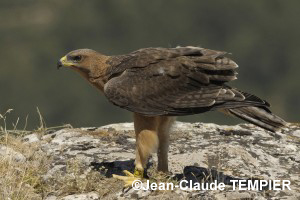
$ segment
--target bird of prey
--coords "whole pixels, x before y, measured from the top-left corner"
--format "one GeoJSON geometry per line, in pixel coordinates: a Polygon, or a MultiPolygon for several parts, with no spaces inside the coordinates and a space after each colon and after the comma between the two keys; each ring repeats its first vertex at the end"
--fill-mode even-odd
{"type": "Polygon", "coordinates": [[[231,87],[227,83],[233,80],[237,79],[235,70],[238,66],[235,62],[228,58],[226,52],[213,50],[197,47],[189,46],[173,48],[144,48],[125,55],[107,56],[90,49],[80,49],[70,52],[59,60],[57,67],[68,67],[76,71],[90,83],[101,91],[111,103],[134,113],[134,125],[136,137],[136,154],[134,175],[125,170],[126,176],[113,176],[125,181],[128,186],[136,179],[141,179],[149,157],[151,153],[157,152],[158,158],[158,170],[168,172],[169,129],[177,116],[196,114],[216,110],[235,116],[270,131],[274,132],[285,126],[286,122],[269,111],[269,103],[253,95],[231,87]]]}

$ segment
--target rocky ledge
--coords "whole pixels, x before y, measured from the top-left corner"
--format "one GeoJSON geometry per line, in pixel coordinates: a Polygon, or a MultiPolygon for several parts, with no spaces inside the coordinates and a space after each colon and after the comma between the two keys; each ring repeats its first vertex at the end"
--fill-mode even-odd
{"type": "Polygon", "coordinates": [[[156,164],[156,158],[155,154],[150,160],[148,174],[151,181],[168,181],[177,184],[181,179],[212,183],[216,180],[225,184],[225,190],[181,190],[177,188],[171,191],[138,191],[122,188],[123,183],[112,178],[112,174],[122,175],[123,170],[133,171],[135,154],[135,139],[132,123],[113,124],[97,128],[67,128],[46,134],[40,137],[35,134],[24,136],[24,142],[31,143],[41,143],[41,150],[51,157],[51,168],[43,177],[45,181],[53,179],[54,174],[61,171],[60,175],[64,177],[71,159],[80,164],[83,178],[91,171],[98,173],[102,176],[98,183],[104,192],[100,194],[96,191],[90,191],[86,193],[79,193],[75,191],[64,197],[56,196],[55,191],[44,199],[51,200],[62,199],[66,200],[77,199],[126,199],[130,198],[157,199],[187,199],[191,198],[206,199],[300,199],[300,129],[298,125],[292,125],[283,133],[273,134],[248,124],[242,124],[234,126],[222,126],[204,123],[190,123],[176,122],[172,128],[169,155],[169,162],[170,174],[159,176],[153,172],[156,164]],[[270,190],[267,186],[260,190],[234,190],[230,180],[245,180],[289,180],[291,190],[270,190]]]}

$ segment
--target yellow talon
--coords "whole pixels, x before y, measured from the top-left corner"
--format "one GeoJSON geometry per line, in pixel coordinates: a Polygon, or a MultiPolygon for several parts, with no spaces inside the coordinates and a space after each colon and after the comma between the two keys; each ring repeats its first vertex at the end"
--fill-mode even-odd
{"type": "Polygon", "coordinates": [[[124,170],[123,173],[127,176],[122,176],[113,174],[113,178],[114,178],[124,181],[125,184],[124,187],[132,187],[132,183],[136,180],[140,180],[143,179],[143,172],[145,171],[141,170],[138,170],[140,169],[135,168],[134,173],[133,175],[130,171],[124,170]]]}
{"type": "Polygon", "coordinates": [[[133,174],[127,170],[123,170],[123,172],[126,176],[133,177],[134,177],[134,174],[133,174]]]}

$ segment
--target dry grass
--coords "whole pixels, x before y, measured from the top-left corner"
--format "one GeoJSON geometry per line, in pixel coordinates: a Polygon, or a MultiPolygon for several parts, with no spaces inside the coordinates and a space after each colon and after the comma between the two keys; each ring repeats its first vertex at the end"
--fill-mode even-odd
{"type": "Polygon", "coordinates": [[[110,194],[114,194],[122,188],[121,184],[117,183],[117,180],[113,179],[109,179],[100,174],[99,172],[95,171],[81,163],[75,159],[70,159],[68,162],[65,170],[61,170],[57,172],[49,179],[47,181],[45,185],[47,185],[47,191],[56,196],[60,196],[60,197],[72,194],[76,194],[92,192],[96,192],[100,197],[104,197],[110,194]]]}
{"type": "Polygon", "coordinates": [[[22,142],[22,135],[29,132],[22,130],[16,130],[18,120],[13,126],[13,130],[7,130],[6,117],[12,110],[10,109],[5,113],[0,116],[1,121],[0,130],[0,145],[11,149],[22,154],[26,159],[25,161],[21,161],[15,160],[13,155],[7,156],[2,156],[0,159],[0,199],[9,199],[14,200],[31,199],[33,200],[42,198],[37,191],[38,191],[42,181],[41,176],[48,168],[49,160],[43,152],[39,150],[39,145],[35,144],[26,144],[22,142]]]}
{"type": "Polygon", "coordinates": [[[2,156],[0,159],[0,199],[7,199],[16,200],[31,199],[33,200],[38,199],[42,199],[43,183],[42,175],[48,170],[51,162],[51,160],[45,153],[40,150],[40,144],[28,144],[23,142],[22,139],[24,135],[31,133],[31,131],[26,131],[26,122],[23,130],[17,130],[17,127],[19,119],[12,125],[12,129],[9,131],[6,122],[7,115],[13,110],[11,108],[3,114],[0,114],[0,146],[14,151],[19,153],[25,157],[25,160],[22,161],[14,159],[14,155],[2,156]]]}
{"type": "Polygon", "coordinates": [[[38,110],[40,120],[39,129],[32,131],[25,131],[26,125],[23,130],[17,130],[17,122],[13,126],[11,130],[8,130],[6,122],[6,116],[13,110],[9,109],[6,113],[0,115],[0,146],[11,149],[22,154],[27,159],[23,161],[19,161],[14,159],[13,155],[0,157],[0,199],[7,200],[37,200],[44,199],[49,195],[54,195],[58,197],[62,197],[72,194],[78,194],[88,192],[96,192],[101,197],[114,193],[122,188],[121,184],[114,180],[106,178],[98,172],[93,170],[76,160],[72,159],[68,160],[66,166],[63,170],[59,170],[50,176],[50,178],[45,179],[45,174],[52,168],[53,159],[41,150],[42,142],[29,143],[25,143],[22,139],[24,135],[34,132],[41,138],[47,131],[62,127],[57,127],[47,128],[44,120],[38,110]]]}
{"type": "MultiPolygon", "coordinates": [[[[159,171],[158,172],[157,167],[155,162],[147,171],[147,175],[148,175],[150,179],[149,180],[150,184],[153,183],[157,183],[157,184],[161,183],[165,183],[167,186],[167,183],[172,183],[174,186],[179,184],[179,180],[174,179],[173,177],[168,174],[159,171]]],[[[152,193],[152,195],[159,195],[159,198],[157,199],[179,199],[177,198],[179,197],[175,198],[177,196],[172,196],[172,194],[174,194],[172,189],[170,187],[168,191],[166,186],[166,190],[157,190],[152,193]]]]}

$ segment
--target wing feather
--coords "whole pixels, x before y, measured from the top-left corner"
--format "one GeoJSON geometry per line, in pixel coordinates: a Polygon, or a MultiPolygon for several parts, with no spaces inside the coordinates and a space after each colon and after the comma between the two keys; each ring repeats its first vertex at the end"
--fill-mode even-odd
{"type": "Polygon", "coordinates": [[[107,97],[112,103],[128,110],[146,115],[182,115],[193,114],[221,108],[229,108],[247,105],[268,105],[263,101],[225,85],[225,83],[236,79],[237,73],[233,70],[238,67],[236,63],[225,56],[227,52],[211,50],[197,47],[179,47],[177,48],[152,48],[142,49],[126,55],[111,57],[108,63],[110,66],[107,71],[108,82],[105,85],[104,92],[107,97]]]}

